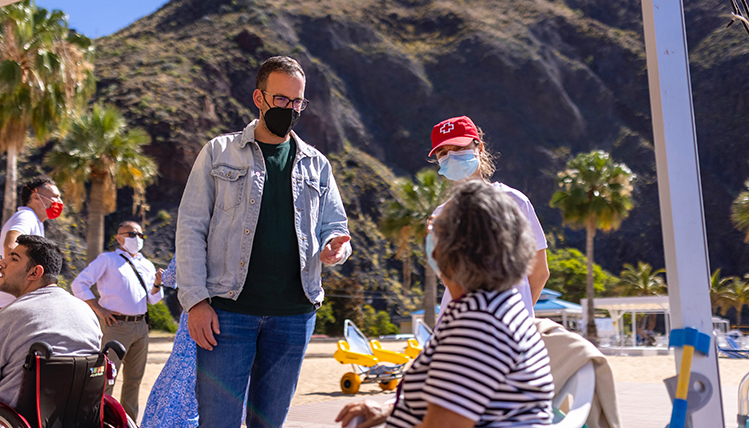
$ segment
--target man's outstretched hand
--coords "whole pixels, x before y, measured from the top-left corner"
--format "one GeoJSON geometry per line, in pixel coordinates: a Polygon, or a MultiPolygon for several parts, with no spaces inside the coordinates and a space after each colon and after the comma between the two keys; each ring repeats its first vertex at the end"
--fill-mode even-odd
{"type": "Polygon", "coordinates": [[[334,264],[340,261],[346,253],[348,248],[350,248],[350,236],[337,236],[327,243],[320,254],[320,261],[326,264],[334,264]]]}

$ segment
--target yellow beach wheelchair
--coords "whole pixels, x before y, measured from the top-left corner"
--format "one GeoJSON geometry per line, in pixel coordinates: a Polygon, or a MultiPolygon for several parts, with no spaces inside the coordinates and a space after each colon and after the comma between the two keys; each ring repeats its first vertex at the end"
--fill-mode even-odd
{"type": "Polygon", "coordinates": [[[405,366],[412,359],[405,354],[383,349],[377,340],[368,341],[365,335],[347,318],[344,323],[344,340],[338,341],[338,348],[333,357],[341,364],[352,364],[353,371],[343,375],[340,382],[342,393],[347,394],[356,394],[359,390],[361,384],[377,382],[382,390],[394,390],[405,371],[405,366]]]}
{"type": "Polygon", "coordinates": [[[405,350],[405,355],[410,358],[415,359],[423,349],[433,333],[431,329],[420,319],[417,321],[415,337],[408,340],[407,348],[405,350]]]}

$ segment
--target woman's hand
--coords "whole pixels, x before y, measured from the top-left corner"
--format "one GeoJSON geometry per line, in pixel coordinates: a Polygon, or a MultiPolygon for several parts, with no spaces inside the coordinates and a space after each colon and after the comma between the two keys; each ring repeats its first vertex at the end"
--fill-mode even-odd
{"type": "Polygon", "coordinates": [[[356,426],[356,428],[370,428],[385,422],[387,418],[393,410],[393,404],[381,404],[371,400],[361,400],[363,401],[353,402],[345,405],[336,418],[334,422],[341,422],[343,428],[347,427],[350,422],[358,416],[364,417],[364,421],[356,426]]]}

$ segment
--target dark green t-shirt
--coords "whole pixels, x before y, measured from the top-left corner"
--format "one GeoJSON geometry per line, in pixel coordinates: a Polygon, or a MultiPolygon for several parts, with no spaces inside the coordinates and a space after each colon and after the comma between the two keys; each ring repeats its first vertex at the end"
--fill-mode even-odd
{"type": "Polygon", "coordinates": [[[212,299],[212,306],[217,309],[258,316],[278,316],[297,315],[311,312],[315,309],[304,293],[301,279],[299,247],[295,227],[291,172],[293,168],[296,151],[296,144],[293,139],[277,145],[257,142],[261,149],[265,160],[266,172],[261,205],[251,253],[248,271],[244,287],[237,300],[218,298],[212,299]]]}

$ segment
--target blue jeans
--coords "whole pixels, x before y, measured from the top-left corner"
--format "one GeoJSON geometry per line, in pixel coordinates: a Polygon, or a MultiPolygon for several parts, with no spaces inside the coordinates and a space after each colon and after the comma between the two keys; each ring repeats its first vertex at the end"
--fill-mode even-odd
{"type": "Polygon", "coordinates": [[[242,405],[246,391],[248,395],[246,424],[248,428],[280,428],[285,420],[297,383],[306,348],[315,326],[316,313],[288,316],[255,316],[216,310],[221,333],[217,337],[217,346],[211,351],[198,347],[196,355],[196,394],[200,427],[221,428],[238,428],[242,420],[242,405]]]}

